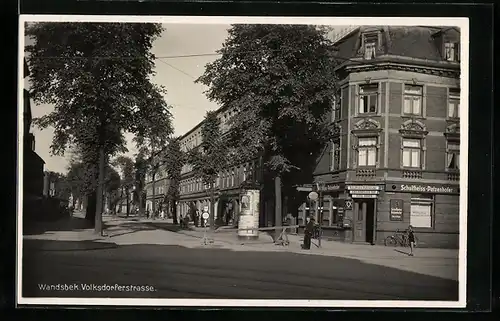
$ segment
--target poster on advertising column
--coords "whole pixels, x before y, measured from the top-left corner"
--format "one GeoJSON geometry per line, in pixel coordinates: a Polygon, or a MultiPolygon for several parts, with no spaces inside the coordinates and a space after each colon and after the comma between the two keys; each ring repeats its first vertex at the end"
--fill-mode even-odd
{"type": "Polygon", "coordinates": [[[244,190],[240,196],[240,211],[238,225],[238,238],[258,238],[259,214],[259,206],[260,190],[244,190]]]}

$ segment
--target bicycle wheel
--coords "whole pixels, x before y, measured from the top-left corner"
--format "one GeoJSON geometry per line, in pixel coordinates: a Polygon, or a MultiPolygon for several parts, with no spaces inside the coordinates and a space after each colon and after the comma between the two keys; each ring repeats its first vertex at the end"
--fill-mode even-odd
{"type": "Polygon", "coordinates": [[[392,236],[388,236],[384,241],[385,246],[397,246],[397,240],[392,236]]]}

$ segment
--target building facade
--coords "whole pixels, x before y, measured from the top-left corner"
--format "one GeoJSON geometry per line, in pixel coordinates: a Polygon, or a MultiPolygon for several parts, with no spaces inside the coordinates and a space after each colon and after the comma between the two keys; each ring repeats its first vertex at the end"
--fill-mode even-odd
{"type": "MultiPolygon", "coordinates": [[[[339,127],[339,135],[329,143],[329,152],[324,154],[316,168],[314,182],[322,187],[324,196],[322,224],[326,228],[339,229],[339,238],[349,241],[376,244],[383,244],[384,240],[398,229],[403,230],[412,224],[422,246],[458,247],[459,224],[460,104],[460,30],[453,28],[375,26],[357,28],[337,41],[338,55],[346,58],[337,69],[341,78],[340,91],[331,115],[332,121],[339,127]]],[[[305,219],[307,203],[299,209],[299,223],[305,219]]]]}
{"type": "Polygon", "coordinates": [[[168,213],[168,210],[164,203],[164,200],[167,193],[168,192],[169,182],[166,171],[165,166],[161,164],[155,174],[151,173],[147,173],[145,181],[146,199],[145,209],[150,213],[154,212],[159,214],[159,211],[164,210],[168,213]]]}

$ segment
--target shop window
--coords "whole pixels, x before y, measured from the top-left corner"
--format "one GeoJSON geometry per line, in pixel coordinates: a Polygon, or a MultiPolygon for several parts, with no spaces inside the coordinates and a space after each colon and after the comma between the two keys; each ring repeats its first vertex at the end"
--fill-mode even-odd
{"type": "Polygon", "coordinates": [[[410,225],[416,228],[433,228],[434,200],[432,195],[416,195],[411,197],[410,221],[410,225]]]}
{"type": "Polygon", "coordinates": [[[421,168],[421,154],[422,156],[421,139],[413,139],[403,138],[403,152],[402,150],[403,167],[408,168],[421,168]]]}
{"type": "Polygon", "coordinates": [[[330,162],[330,170],[332,171],[336,171],[340,170],[340,141],[334,141],[333,143],[332,141],[332,146],[330,162]]]}
{"type": "Polygon", "coordinates": [[[460,89],[452,88],[449,89],[448,104],[448,118],[459,118],[460,116],[460,89]]]}
{"type": "Polygon", "coordinates": [[[447,142],[446,164],[446,168],[449,170],[459,170],[460,166],[460,146],[459,142],[447,142]]]}
{"type": "Polygon", "coordinates": [[[368,34],[364,34],[363,37],[363,43],[364,59],[373,59],[376,57],[376,53],[378,45],[378,33],[372,33],[368,34]]]}
{"type": "Polygon", "coordinates": [[[361,167],[372,166],[376,166],[377,152],[377,137],[363,137],[358,139],[358,166],[361,167]]]}
{"type": "Polygon", "coordinates": [[[378,103],[378,84],[372,84],[368,85],[363,85],[359,87],[359,105],[358,114],[366,114],[371,113],[369,114],[377,113],[378,103]]]}
{"type": "Polygon", "coordinates": [[[459,43],[457,42],[445,42],[444,47],[444,59],[451,62],[456,62],[460,61],[460,52],[459,43]]]}
{"type": "Polygon", "coordinates": [[[409,85],[405,85],[404,90],[404,106],[403,110],[404,114],[409,115],[422,115],[423,90],[423,86],[409,85]]]}

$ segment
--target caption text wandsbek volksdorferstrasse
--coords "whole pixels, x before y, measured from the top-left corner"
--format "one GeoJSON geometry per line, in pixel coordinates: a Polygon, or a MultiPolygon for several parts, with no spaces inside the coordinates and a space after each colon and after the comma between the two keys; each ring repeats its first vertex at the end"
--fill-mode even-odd
{"type": "Polygon", "coordinates": [[[75,283],[71,284],[39,284],[38,286],[40,290],[45,291],[78,291],[101,292],[105,291],[128,292],[153,292],[157,290],[154,287],[149,285],[136,285],[102,284],[80,283],[75,283]]]}

